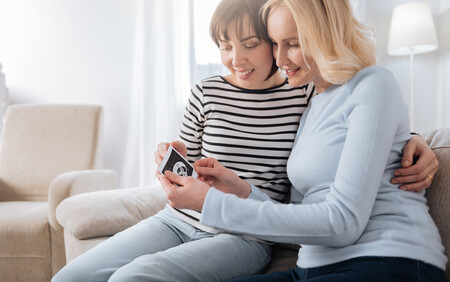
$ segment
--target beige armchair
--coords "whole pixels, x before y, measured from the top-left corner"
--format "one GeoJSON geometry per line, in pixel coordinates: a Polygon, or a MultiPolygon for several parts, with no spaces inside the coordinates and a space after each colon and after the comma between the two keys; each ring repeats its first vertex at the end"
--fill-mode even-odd
{"type": "Polygon", "coordinates": [[[5,118],[0,147],[0,280],[9,282],[18,281],[48,281],[65,263],[65,257],[62,227],[57,222],[55,216],[56,206],[64,199],[72,195],[89,191],[114,188],[116,184],[115,172],[108,170],[93,170],[102,167],[102,119],[103,111],[100,106],[86,105],[15,105],[8,108],[5,118]]]}
{"type": "MultiPolygon", "coordinates": [[[[67,261],[71,260],[112,235],[154,214],[164,206],[166,202],[162,187],[155,186],[94,192],[75,196],[65,200],[57,207],[57,219],[64,228],[66,247],[67,261]]],[[[440,129],[421,134],[426,140],[435,153],[440,164],[439,170],[435,176],[432,186],[427,190],[426,195],[430,212],[438,227],[445,247],[447,256],[450,254],[450,170],[450,129],[440,129]]],[[[298,246],[286,244],[275,244],[272,255],[272,260],[265,272],[285,270],[295,266],[297,258],[298,246]]],[[[447,278],[450,282],[450,269],[447,269],[447,278]]]]}

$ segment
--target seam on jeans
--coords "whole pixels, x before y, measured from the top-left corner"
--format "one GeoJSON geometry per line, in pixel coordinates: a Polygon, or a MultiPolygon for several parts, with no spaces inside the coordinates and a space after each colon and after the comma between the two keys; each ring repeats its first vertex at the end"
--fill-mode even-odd
{"type": "Polygon", "coordinates": [[[417,266],[417,281],[420,282],[421,280],[421,274],[420,267],[421,269],[420,261],[416,260],[417,266]]]}

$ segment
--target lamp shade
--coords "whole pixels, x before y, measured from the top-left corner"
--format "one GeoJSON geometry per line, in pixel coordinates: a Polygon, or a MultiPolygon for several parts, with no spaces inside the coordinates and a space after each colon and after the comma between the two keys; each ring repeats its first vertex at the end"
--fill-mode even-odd
{"type": "Polygon", "coordinates": [[[432,15],[428,4],[424,2],[414,2],[400,5],[394,8],[392,19],[389,38],[388,49],[388,54],[395,56],[424,53],[436,50],[438,47],[438,43],[432,15]]]}

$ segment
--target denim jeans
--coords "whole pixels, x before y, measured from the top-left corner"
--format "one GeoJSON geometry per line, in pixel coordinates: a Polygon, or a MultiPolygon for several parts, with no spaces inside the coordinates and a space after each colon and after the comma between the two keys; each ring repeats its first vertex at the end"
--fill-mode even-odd
{"type": "Polygon", "coordinates": [[[57,273],[53,278],[52,282],[109,281],[121,282],[144,281],[221,281],[254,274],[263,270],[270,260],[271,252],[270,246],[229,234],[220,234],[216,235],[201,231],[184,222],[166,208],[157,214],[121,232],[101,243],[97,246],[76,258],[57,273]]]}
{"type": "Polygon", "coordinates": [[[290,281],[307,281],[311,282],[315,281],[354,282],[381,282],[396,282],[403,281],[411,282],[415,281],[432,282],[438,282],[445,281],[445,275],[444,271],[432,265],[417,260],[393,257],[360,257],[341,262],[320,267],[306,269],[298,268],[283,272],[276,272],[232,280],[230,281],[237,282],[275,281],[279,282],[290,281]]]}

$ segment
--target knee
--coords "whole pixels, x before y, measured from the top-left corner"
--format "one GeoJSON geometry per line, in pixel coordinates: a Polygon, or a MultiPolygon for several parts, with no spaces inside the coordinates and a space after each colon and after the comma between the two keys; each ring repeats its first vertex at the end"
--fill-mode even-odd
{"type": "MultiPolygon", "coordinates": [[[[74,263],[70,263],[65,266],[58,272],[54,276],[50,282],[69,282],[90,281],[97,281],[96,276],[96,272],[89,268],[79,264],[74,263]]],[[[108,279],[106,278],[103,280],[105,281],[108,279]]]]}
{"type": "Polygon", "coordinates": [[[140,271],[136,271],[137,267],[131,263],[126,265],[125,265],[115,271],[108,280],[108,282],[120,282],[125,281],[130,282],[139,281],[143,281],[142,277],[141,277],[143,273],[140,271]]]}
{"type": "Polygon", "coordinates": [[[160,260],[157,255],[147,255],[143,257],[140,257],[116,270],[111,276],[107,282],[121,282],[125,281],[130,282],[155,281],[178,281],[172,279],[169,275],[170,271],[162,263],[164,259],[160,260]]]}
{"type": "Polygon", "coordinates": [[[108,280],[108,282],[121,282],[125,281],[129,282],[150,281],[157,281],[159,280],[154,280],[150,277],[153,273],[151,265],[148,265],[145,269],[138,264],[132,262],[123,266],[115,271],[108,280]]]}
{"type": "MultiPolygon", "coordinates": [[[[79,277],[75,271],[74,270],[70,270],[67,266],[63,268],[53,276],[51,282],[70,282],[81,281],[79,277]]],[[[83,280],[86,281],[90,281],[88,280],[83,280]]]]}

